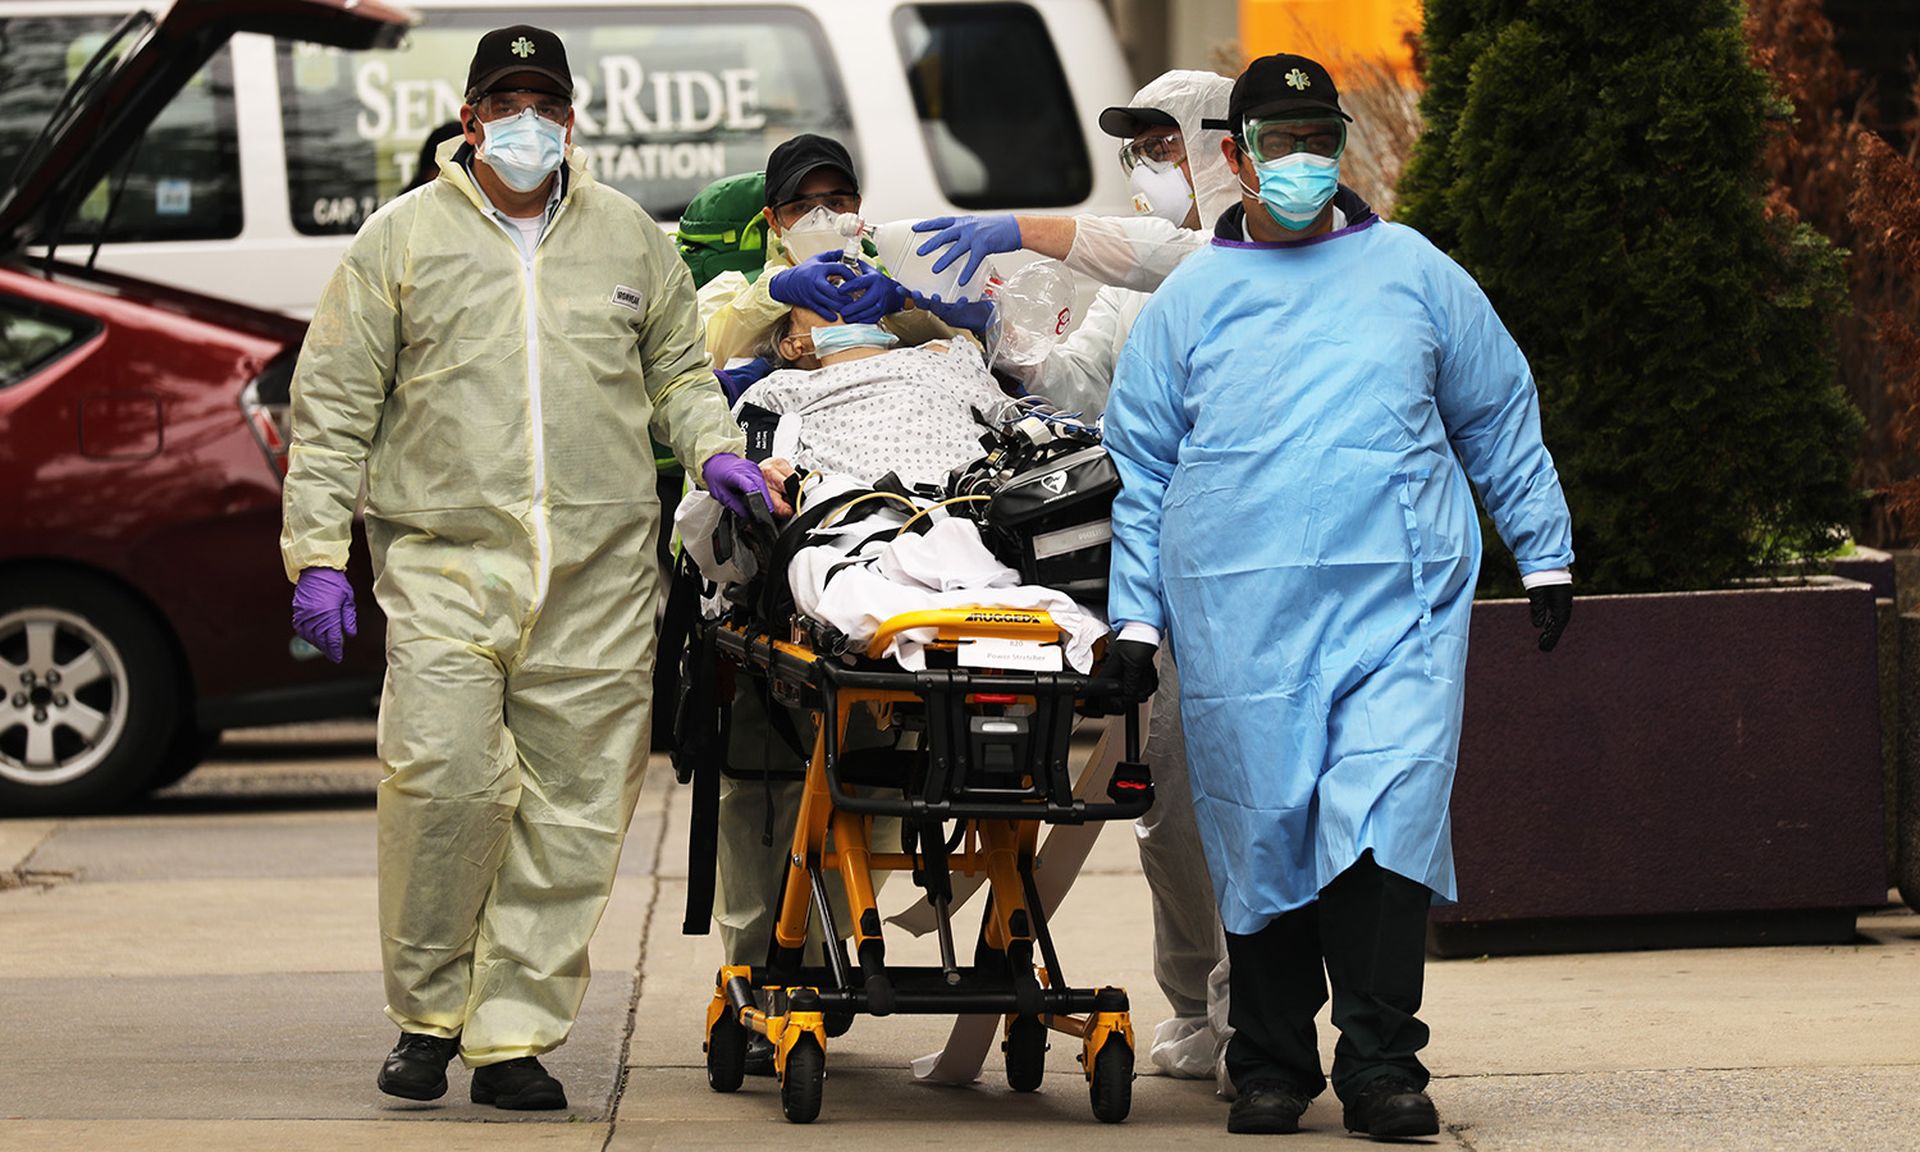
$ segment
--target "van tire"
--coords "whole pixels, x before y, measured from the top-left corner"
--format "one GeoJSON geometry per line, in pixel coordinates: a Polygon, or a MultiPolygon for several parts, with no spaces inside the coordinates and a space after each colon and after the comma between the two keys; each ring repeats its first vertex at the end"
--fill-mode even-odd
{"type": "Polygon", "coordinates": [[[165,632],[141,603],[121,587],[82,572],[0,574],[0,717],[0,811],[26,816],[94,813],[122,805],[146,791],[173,747],[180,720],[179,674],[165,632]]]}

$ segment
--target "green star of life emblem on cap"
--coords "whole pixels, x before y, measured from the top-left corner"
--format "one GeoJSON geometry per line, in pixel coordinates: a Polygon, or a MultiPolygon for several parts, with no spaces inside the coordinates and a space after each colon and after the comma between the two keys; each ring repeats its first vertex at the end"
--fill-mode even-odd
{"type": "Polygon", "coordinates": [[[1310,86],[1310,79],[1301,69],[1295,68],[1285,75],[1286,83],[1297,90],[1304,90],[1310,86]]]}
{"type": "Polygon", "coordinates": [[[524,36],[515,40],[510,48],[513,53],[524,60],[535,53],[535,45],[524,36]]]}

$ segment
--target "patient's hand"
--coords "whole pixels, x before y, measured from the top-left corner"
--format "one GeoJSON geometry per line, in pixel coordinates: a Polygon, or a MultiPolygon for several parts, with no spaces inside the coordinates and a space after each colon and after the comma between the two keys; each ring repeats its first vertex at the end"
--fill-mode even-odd
{"type": "Polygon", "coordinates": [[[759,466],[763,477],[767,483],[772,502],[771,511],[777,519],[787,519],[793,515],[793,509],[786,499],[784,493],[786,483],[797,471],[789,461],[782,458],[771,458],[761,462],[759,466]]]}

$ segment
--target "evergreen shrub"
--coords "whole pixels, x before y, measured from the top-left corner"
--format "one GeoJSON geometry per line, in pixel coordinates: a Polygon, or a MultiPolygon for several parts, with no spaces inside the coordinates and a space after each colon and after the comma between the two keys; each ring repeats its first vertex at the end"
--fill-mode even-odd
{"type": "MultiPolygon", "coordinates": [[[[1761,157],[1777,102],[1749,58],[1736,0],[1426,0],[1426,128],[1400,187],[1399,219],[1421,230],[1477,277],[1532,364],[1541,393],[1545,436],[1565,484],[1574,519],[1577,580],[1586,592],[1709,588],[1763,572],[1779,561],[1834,548],[1859,505],[1849,477],[1859,418],[1835,380],[1831,319],[1844,302],[1843,254],[1803,223],[1767,213],[1761,157]]],[[[1516,583],[1491,533],[1483,587],[1506,589],[1516,583]]]]}

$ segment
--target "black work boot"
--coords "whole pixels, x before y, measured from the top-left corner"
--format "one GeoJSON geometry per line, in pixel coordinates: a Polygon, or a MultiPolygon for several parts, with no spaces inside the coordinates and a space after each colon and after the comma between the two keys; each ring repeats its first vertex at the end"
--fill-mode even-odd
{"type": "Polygon", "coordinates": [[[1436,1109],[1429,1097],[1410,1082],[1396,1077],[1387,1077],[1366,1086],[1344,1107],[1344,1126],[1350,1132],[1361,1133],[1375,1138],[1396,1139],[1437,1135],[1439,1127],[1436,1109]]]}
{"type": "Polygon", "coordinates": [[[562,1085],[548,1073],[535,1057],[522,1057],[473,1069],[470,1094],[473,1102],[510,1110],[563,1110],[567,1105],[562,1085]]]}
{"type": "Polygon", "coordinates": [[[381,1091],[393,1096],[422,1101],[438,1099],[447,1092],[446,1066],[458,1052],[459,1038],[445,1039],[424,1034],[402,1032],[399,1040],[380,1068],[376,1082],[381,1091]]]}
{"type": "Polygon", "coordinates": [[[745,1057],[745,1075],[760,1077],[772,1077],[776,1076],[775,1059],[775,1050],[771,1041],[758,1033],[750,1033],[745,1057]]]}
{"type": "Polygon", "coordinates": [[[1238,1088],[1236,1098],[1230,1108],[1227,1124],[1228,1132],[1238,1134],[1291,1134],[1299,1131],[1299,1121],[1310,1101],[1286,1086],[1272,1081],[1257,1081],[1238,1088]]]}

